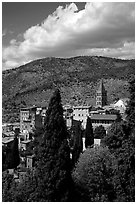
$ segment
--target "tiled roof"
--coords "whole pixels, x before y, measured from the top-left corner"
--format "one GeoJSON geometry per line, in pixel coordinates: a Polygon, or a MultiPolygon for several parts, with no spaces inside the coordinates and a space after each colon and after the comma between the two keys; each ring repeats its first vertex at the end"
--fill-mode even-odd
{"type": "Polygon", "coordinates": [[[24,140],[26,141],[21,141],[21,143],[26,144],[31,142],[31,140],[24,140]]]}
{"type": "Polygon", "coordinates": [[[116,120],[117,119],[117,115],[111,114],[93,114],[95,115],[90,115],[90,118],[96,120],[116,120]]]}
{"type": "Polygon", "coordinates": [[[34,105],[35,106],[21,108],[19,109],[25,111],[25,110],[28,111],[26,110],[36,109],[38,107],[34,105]]]}
{"type": "Polygon", "coordinates": [[[9,137],[11,138],[8,137],[4,137],[6,138],[2,138],[2,143],[5,144],[12,142],[14,139],[14,137],[9,137]]]}
{"type": "Polygon", "coordinates": [[[88,105],[82,105],[78,106],[73,106],[73,109],[88,109],[92,106],[88,105]]]}

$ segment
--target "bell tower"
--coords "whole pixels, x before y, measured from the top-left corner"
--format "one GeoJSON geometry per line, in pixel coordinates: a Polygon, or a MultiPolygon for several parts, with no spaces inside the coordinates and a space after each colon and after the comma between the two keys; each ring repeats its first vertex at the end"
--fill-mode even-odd
{"type": "Polygon", "coordinates": [[[101,79],[99,87],[97,91],[96,92],[96,106],[101,107],[105,106],[106,104],[107,106],[107,91],[106,91],[104,86],[103,83],[103,79],[101,79]]]}

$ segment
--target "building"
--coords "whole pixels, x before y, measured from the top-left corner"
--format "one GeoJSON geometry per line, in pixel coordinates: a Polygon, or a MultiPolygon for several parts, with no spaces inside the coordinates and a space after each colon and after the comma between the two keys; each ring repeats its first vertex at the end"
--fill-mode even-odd
{"type": "Polygon", "coordinates": [[[102,107],[106,105],[107,105],[107,91],[105,89],[103,82],[103,80],[101,79],[99,87],[97,91],[96,92],[96,106],[98,107],[102,107]]]}
{"type": "Polygon", "coordinates": [[[63,114],[64,118],[70,118],[73,114],[73,110],[72,106],[68,104],[69,105],[64,105],[63,108],[63,114]]]}
{"type": "Polygon", "coordinates": [[[33,155],[28,155],[26,158],[26,167],[29,168],[33,168],[34,166],[34,161],[35,163],[34,159],[35,161],[35,156],[33,155]]]}
{"type": "Polygon", "coordinates": [[[5,146],[10,148],[12,145],[14,141],[14,137],[6,137],[2,138],[2,146],[5,146]]]}
{"type": "Polygon", "coordinates": [[[120,99],[115,103],[113,104],[114,108],[114,109],[119,110],[119,111],[121,115],[125,114],[126,109],[127,107],[127,103],[128,105],[129,99],[127,98],[123,98],[125,99],[120,99]]]}
{"type": "MultiPolygon", "coordinates": [[[[44,123],[44,121],[46,114],[46,109],[45,107],[41,108],[35,107],[37,106],[33,106],[31,107],[21,108],[20,111],[20,132],[28,135],[29,133],[34,133],[32,132],[36,129],[34,128],[39,128],[43,127],[44,123]]],[[[27,137],[28,138],[30,136],[27,136],[27,137]]]]}
{"type": "Polygon", "coordinates": [[[84,106],[80,105],[82,106],[73,106],[73,120],[81,121],[82,122],[82,126],[85,130],[86,126],[87,118],[89,115],[90,109],[91,111],[91,106],[86,105],[88,106],[82,105],[84,106]]]}
{"type": "Polygon", "coordinates": [[[10,132],[13,131],[13,125],[10,123],[5,123],[3,124],[2,125],[2,133],[10,132]]]}
{"type": "Polygon", "coordinates": [[[20,111],[20,131],[21,133],[25,133],[26,129],[28,132],[32,132],[35,127],[35,123],[36,111],[37,107],[36,106],[32,106],[32,107],[21,108],[20,111]]]}
{"type": "Polygon", "coordinates": [[[32,140],[23,140],[25,141],[21,141],[20,144],[20,148],[23,152],[23,150],[27,150],[28,147],[31,141],[32,140]]]}
{"type": "Polygon", "coordinates": [[[108,129],[111,124],[117,120],[117,115],[115,114],[90,114],[90,116],[89,116],[92,122],[92,125],[94,129],[98,126],[102,125],[105,129],[106,130],[108,129]]]}

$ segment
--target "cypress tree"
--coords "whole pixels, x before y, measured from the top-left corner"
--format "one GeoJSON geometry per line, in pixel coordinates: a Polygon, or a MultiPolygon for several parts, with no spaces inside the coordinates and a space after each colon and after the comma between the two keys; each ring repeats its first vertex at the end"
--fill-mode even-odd
{"type": "Polygon", "coordinates": [[[73,166],[78,160],[79,156],[82,151],[83,147],[82,140],[82,135],[81,122],[79,121],[73,120],[72,132],[73,140],[73,149],[72,156],[72,160],[73,166]]]}
{"type": "Polygon", "coordinates": [[[14,168],[16,169],[20,162],[19,152],[18,147],[18,139],[16,134],[13,142],[13,143],[11,147],[12,148],[8,150],[6,158],[6,167],[10,169],[14,169],[14,168]]]}
{"type": "Polygon", "coordinates": [[[91,120],[88,116],[87,121],[85,133],[85,145],[86,149],[88,146],[92,146],[94,144],[94,140],[93,129],[91,120]]]}
{"type": "Polygon", "coordinates": [[[68,134],[65,122],[63,116],[63,110],[62,106],[61,101],[60,91],[57,89],[54,93],[50,101],[48,109],[44,127],[45,131],[40,146],[38,147],[38,151],[36,157],[37,160],[36,165],[35,177],[37,178],[37,186],[34,193],[30,196],[32,201],[49,201],[51,202],[68,201],[69,197],[69,188],[71,185],[70,162],[70,152],[67,139],[68,139],[68,134]]]}

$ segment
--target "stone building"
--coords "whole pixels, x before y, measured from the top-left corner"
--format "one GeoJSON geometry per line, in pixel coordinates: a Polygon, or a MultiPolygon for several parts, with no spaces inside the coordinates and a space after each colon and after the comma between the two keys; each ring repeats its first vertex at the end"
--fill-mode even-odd
{"type": "Polygon", "coordinates": [[[87,118],[89,115],[89,111],[90,113],[91,106],[85,105],[81,106],[83,105],[79,106],[73,106],[73,120],[81,121],[82,122],[82,126],[85,130],[86,126],[87,118]]]}
{"type": "Polygon", "coordinates": [[[25,133],[27,129],[28,132],[32,132],[35,127],[36,110],[37,108],[36,106],[32,106],[32,107],[21,108],[20,111],[20,131],[21,133],[25,133]]]}
{"type": "Polygon", "coordinates": [[[46,109],[45,107],[41,108],[35,107],[37,106],[33,106],[31,107],[21,108],[20,111],[20,132],[26,134],[32,133],[35,128],[40,128],[44,125],[44,121],[46,114],[46,109]]]}

